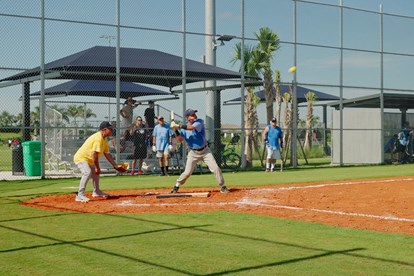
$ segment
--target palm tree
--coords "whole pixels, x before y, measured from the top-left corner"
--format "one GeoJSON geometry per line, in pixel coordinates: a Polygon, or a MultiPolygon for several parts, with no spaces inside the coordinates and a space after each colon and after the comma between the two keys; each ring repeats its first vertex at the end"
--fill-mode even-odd
{"type": "Polygon", "coordinates": [[[59,112],[61,115],[62,113],[62,120],[63,120],[68,123],[69,123],[70,120],[68,115],[67,110],[65,107],[58,106],[57,104],[54,104],[49,106],[50,108],[55,110],[59,112]]]}
{"type": "Polygon", "coordinates": [[[0,115],[0,127],[7,127],[12,125],[13,121],[13,115],[12,115],[8,112],[7,111],[3,111],[0,115]]]}
{"type": "Polygon", "coordinates": [[[34,110],[35,111],[30,112],[30,116],[31,126],[33,126],[34,130],[34,136],[37,136],[38,134],[38,129],[40,126],[40,107],[38,106],[36,106],[34,110]]]}
{"type": "Polygon", "coordinates": [[[280,72],[279,70],[275,70],[275,85],[276,83],[275,92],[275,116],[279,125],[281,114],[281,106],[282,98],[280,90],[280,84],[281,80],[280,76],[280,72]]]}
{"type": "Polygon", "coordinates": [[[258,50],[264,55],[265,59],[262,67],[263,71],[264,88],[265,92],[266,106],[267,122],[269,122],[273,116],[273,103],[274,99],[273,88],[273,79],[272,74],[271,65],[273,58],[273,53],[280,49],[280,40],[277,34],[267,27],[263,27],[255,34],[258,41],[258,50]]]}
{"type": "Polygon", "coordinates": [[[312,147],[312,130],[313,110],[313,104],[317,99],[317,95],[313,92],[310,91],[305,94],[305,97],[307,101],[307,106],[306,125],[306,132],[305,139],[304,148],[308,149],[312,147]]]}
{"type": "Polygon", "coordinates": [[[67,117],[68,116],[73,118],[72,125],[74,127],[72,135],[77,138],[78,136],[78,125],[76,119],[82,115],[83,113],[83,106],[81,105],[69,105],[66,110],[67,117]]]}
{"type": "MultiPolygon", "coordinates": [[[[253,144],[257,136],[258,120],[257,111],[257,107],[259,100],[256,95],[253,87],[247,87],[247,93],[245,103],[245,120],[246,148],[245,146],[246,152],[246,162],[248,167],[252,166],[252,154],[253,144]]],[[[262,68],[264,59],[264,55],[259,51],[258,51],[257,47],[248,46],[244,48],[243,58],[244,56],[244,67],[239,69],[240,72],[244,71],[245,74],[252,76],[258,76],[261,68],[262,68]]],[[[234,65],[238,61],[240,61],[242,56],[241,43],[237,43],[234,49],[234,55],[230,62],[234,65]]]]}
{"type": "Polygon", "coordinates": [[[76,106],[78,105],[69,105],[66,110],[66,115],[73,118],[73,123],[72,121],[73,126],[77,126],[77,121],[75,120],[83,114],[83,107],[82,105],[76,106]]]}
{"type": "Polygon", "coordinates": [[[84,117],[89,118],[93,117],[95,118],[97,117],[95,113],[93,113],[92,109],[88,108],[85,110],[82,108],[81,116],[84,117]]]}
{"type": "Polygon", "coordinates": [[[23,118],[23,114],[21,113],[19,113],[13,117],[13,121],[16,126],[21,126],[22,124],[23,118]]]}

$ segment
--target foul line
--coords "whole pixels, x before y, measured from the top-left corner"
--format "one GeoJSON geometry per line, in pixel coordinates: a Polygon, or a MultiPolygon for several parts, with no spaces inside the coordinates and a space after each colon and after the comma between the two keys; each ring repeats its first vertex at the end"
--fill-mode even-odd
{"type": "Polygon", "coordinates": [[[333,186],[351,185],[379,183],[387,183],[394,182],[399,181],[397,182],[406,181],[413,181],[414,179],[414,178],[405,178],[403,179],[396,179],[376,180],[365,181],[349,182],[329,183],[315,185],[301,186],[284,187],[274,188],[261,188],[250,190],[250,192],[272,191],[283,190],[305,189],[312,188],[319,188],[333,186]]]}
{"type": "Polygon", "coordinates": [[[326,213],[338,215],[342,215],[358,217],[363,217],[377,219],[393,221],[410,222],[414,222],[414,219],[402,218],[391,216],[382,216],[366,214],[346,212],[342,211],[335,211],[318,209],[310,208],[310,209],[299,207],[290,206],[282,205],[274,205],[245,200],[236,202],[223,202],[211,203],[207,202],[189,203],[182,204],[178,203],[172,203],[150,204],[139,204],[135,203],[131,200],[125,200],[118,204],[115,205],[120,206],[130,206],[143,207],[160,206],[164,207],[185,206],[208,206],[206,205],[215,206],[237,205],[240,206],[242,205],[275,208],[280,209],[286,209],[298,211],[310,211],[320,213],[326,213]]]}

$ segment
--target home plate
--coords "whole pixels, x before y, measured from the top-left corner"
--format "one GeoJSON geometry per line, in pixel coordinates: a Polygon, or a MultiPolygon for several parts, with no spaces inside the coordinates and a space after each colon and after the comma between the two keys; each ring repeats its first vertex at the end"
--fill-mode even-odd
{"type": "Polygon", "coordinates": [[[196,192],[192,193],[176,193],[162,194],[156,195],[156,198],[167,198],[184,197],[208,197],[210,196],[210,192],[196,192]]]}

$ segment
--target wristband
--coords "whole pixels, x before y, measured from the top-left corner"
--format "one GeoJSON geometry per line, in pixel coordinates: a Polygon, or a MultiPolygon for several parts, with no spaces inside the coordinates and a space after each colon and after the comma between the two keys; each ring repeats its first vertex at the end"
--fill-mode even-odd
{"type": "Polygon", "coordinates": [[[177,130],[179,129],[175,129],[175,133],[178,137],[179,136],[181,135],[180,131],[177,130]]]}
{"type": "Polygon", "coordinates": [[[182,129],[187,130],[187,125],[184,125],[184,124],[179,127],[182,129]]]}

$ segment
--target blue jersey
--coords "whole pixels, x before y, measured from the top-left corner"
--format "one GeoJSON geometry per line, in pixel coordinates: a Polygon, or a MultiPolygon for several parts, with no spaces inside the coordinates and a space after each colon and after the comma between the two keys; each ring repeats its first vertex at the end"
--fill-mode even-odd
{"type": "Polygon", "coordinates": [[[156,139],[156,149],[160,151],[164,151],[170,144],[169,142],[170,138],[172,135],[173,134],[168,124],[161,125],[159,124],[157,125],[156,125],[153,131],[153,135],[156,139]]]}
{"type": "Polygon", "coordinates": [[[195,129],[191,130],[187,130],[181,129],[181,133],[180,131],[181,136],[185,139],[190,149],[199,149],[207,145],[206,139],[205,130],[204,124],[202,119],[196,119],[198,120],[194,121],[192,125],[195,129]]]}
{"type": "Polygon", "coordinates": [[[267,137],[267,144],[273,149],[278,149],[280,148],[279,143],[279,139],[283,139],[283,133],[280,127],[279,126],[273,127],[272,125],[268,125],[267,128],[268,128],[267,137]]]}

